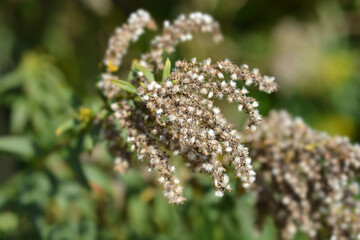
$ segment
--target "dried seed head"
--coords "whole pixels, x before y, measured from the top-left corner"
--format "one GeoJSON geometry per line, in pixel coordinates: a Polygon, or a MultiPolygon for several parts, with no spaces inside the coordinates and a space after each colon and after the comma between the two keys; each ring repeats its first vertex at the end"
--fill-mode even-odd
{"type": "MultiPolygon", "coordinates": [[[[168,21],[165,27],[165,24],[164,26],[162,35],[158,36],[153,39],[151,43],[152,49],[151,51],[142,55],[141,60],[142,63],[149,68],[153,68],[153,65],[155,65],[156,70],[163,69],[164,65],[162,56],[164,52],[171,53],[175,51],[175,47],[181,42],[188,41],[192,39],[192,34],[197,32],[210,33],[212,34],[215,42],[219,42],[223,39],[220,29],[219,25],[210,15],[198,12],[190,13],[187,17],[184,15],[180,15],[171,25],[168,21]]],[[[192,60],[195,64],[196,58],[192,60]]]]}
{"type": "MultiPolygon", "coordinates": [[[[130,41],[134,41],[152,21],[149,15],[142,10],[130,16],[127,24],[117,30],[116,34],[111,38],[104,62],[108,69],[102,76],[99,84],[113,112],[106,121],[106,137],[109,142],[111,152],[117,157],[122,152],[126,160],[116,161],[115,168],[121,174],[131,161],[131,152],[136,151],[138,159],[149,163],[149,169],[153,169],[160,175],[159,180],[164,189],[164,196],[168,198],[170,203],[179,204],[185,201],[179,179],[175,175],[175,167],[169,163],[169,157],[164,150],[170,150],[175,155],[180,154],[190,168],[208,173],[213,179],[216,190],[216,196],[221,197],[225,191],[231,191],[229,180],[223,163],[219,161],[221,155],[226,154],[230,157],[230,163],[236,169],[236,176],[240,178],[244,188],[249,188],[255,180],[255,175],[247,149],[242,143],[242,139],[232,124],[228,123],[218,108],[213,106],[213,98],[225,98],[230,102],[237,102],[245,111],[249,118],[248,128],[253,129],[260,123],[261,117],[256,109],[258,105],[254,99],[247,96],[247,89],[238,90],[237,85],[253,84],[258,86],[261,91],[270,92],[276,90],[276,84],[267,78],[263,77],[256,71],[250,72],[247,65],[239,67],[227,60],[211,64],[211,58],[199,63],[194,57],[190,62],[184,61],[176,61],[175,67],[166,81],[160,84],[148,78],[149,74],[144,70],[138,73],[133,82],[142,84],[137,90],[137,94],[141,98],[142,103],[132,95],[119,95],[119,89],[111,82],[117,78],[113,73],[120,64],[130,41]],[[128,137],[126,144],[121,138],[117,124],[126,129],[128,137]],[[227,75],[231,76],[231,80],[225,80],[227,75]]],[[[186,17],[182,15],[172,24],[165,21],[163,35],[155,38],[152,43],[152,50],[142,56],[141,65],[149,67],[155,66],[155,71],[163,68],[162,52],[167,51],[171,53],[179,42],[190,40],[194,32],[211,32],[216,40],[221,40],[221,35],[218,24],[208,14],[194,13],[186,17]]]]}
{"type": "Polygon", "coordinates": [[[312,239],[356,239],[360,231],[360,202],[357,197],[359,193],[359,184],[356,178],[360,172],[360,146],[351,144],[347,138],[330,136],[325,133],[313,130],[307,126],[300,118],[292,118],[287,112],[272,112],[268,118],[264,121],[255,134],[248,134],[247,139],[252,150],[251,157],[262,164],[257,175],[260,184],[256,188],[258,199],[258,211],[262,213],[267,212],[274,216],[283,239],[292,239],[297,229],[307,234],[312,239]]]}

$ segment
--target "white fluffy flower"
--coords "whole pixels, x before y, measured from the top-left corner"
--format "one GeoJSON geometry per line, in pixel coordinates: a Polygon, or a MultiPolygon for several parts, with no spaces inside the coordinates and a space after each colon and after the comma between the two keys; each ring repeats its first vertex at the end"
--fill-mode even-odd
{"type": "Polygon", "coordinates": [[[212,165],[208,163],[204,163],[203,162],[202,167],[205,171],[210,172],[213,170],[213,165],[212,165]]]}
{"type": "Polygon", "coordinates": [[[214,138],[215,137],[215,133],[213,129],[209,129],[211,130],[208,130],[208,134],[212,137],[214,138]]]}
{"type": "Polygon", "coordinates": [[[220,113],[220,109],[216,107],[214,107],[213,110],[215,114],[219,114],[220,113]]]}
{"type": "Polygon", "coordinates": [[[237,76],[234,72],[231,76],[232,81],[233,80],[237,80],[237,76]]]}
{"type": "Polygon", "coordinates": [[[225,194],[221,191],[215,191],[215,196],[218,197],[223,197],[224,195],[225,194]]]}

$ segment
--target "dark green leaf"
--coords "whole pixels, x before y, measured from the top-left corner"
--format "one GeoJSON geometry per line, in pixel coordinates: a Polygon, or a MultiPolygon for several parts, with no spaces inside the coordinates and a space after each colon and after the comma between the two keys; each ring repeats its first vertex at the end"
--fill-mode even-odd
{"type": "Polygon", "coordinates": [[[139,61],[135,59],[132,61],[132,63],[131,68],[129,73],[128,75],[128,79],[131,80],[134,78],[134,73],[135,65],[139,63],[139,61]]]}
{"type": "Polygon", "coordinates": [[[85,174],[83,168],[80,158],[83,149],[82,149],[84,142],[84,136],[82,135],[76,142],[75,146],[71,147],[69,150],[69,154],[67,158],[67,161],[75,176],[78,182],[84,187],[90,190],[90,186],[87,179],[85,174]]]}

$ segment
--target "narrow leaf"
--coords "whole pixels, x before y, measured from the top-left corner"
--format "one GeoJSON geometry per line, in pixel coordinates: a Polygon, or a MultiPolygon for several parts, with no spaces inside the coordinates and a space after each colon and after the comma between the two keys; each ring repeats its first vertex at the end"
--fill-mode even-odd
{"type": "Polygon", "coordinates": [[[142,72],[146,78],[150,81],[155,81],[154,76],[151,71],[147,68],[139,64],[135,64],[134,68],[135,67],[138,70],[142,72]]]}
{"type": "Polygon", "coordinates": [[[145,84],[143,82],[139,82],[142,87],[145,88],[146,88],[145,84]]]}
{"type": "Polygon", "coordinates": [[[137,91],[136,87],[129,82],[122,80],[112,80],[110,81],[121,89],[126,91],[130,93],[137,93],[137,91]]]}
{"type": "Polygon", "coordinates": [[[6,91],[15,87],[17,87],[21,85],[21,80],[22,80],[18,72],[13,72],[5,76],[0,79],[0,94],[6,91]]]}
{"type": "Polygon", "coordinates": [[[69,130],[75,129],[76,125],[76,123],[74,119],[69,119],[64,122],[56,129],[55,134],[58,136],[69,130]]]}
{"type": "Polygon", "coordinates": [[[90,185],[86,176],[84,172],[83,165],[80,159],[80,156],[83,151],[84,141],[84,135],[81,135],[76,141],[74,146],[72,146],[68,149],[69,151],[69,155],[68,155],[66,160],[74,174],[77,181],[85,188],[90,190],[90,185]]]}
{"type": "Polygon", "coordinates": [[[168,57],[165,63],[165,66],[163,71],[162,80],[164,82],[169,78],[171,69],[171,62],[168,57]]]}
{"type": "Polygon", "coordinates": [[[34,147],[32,143],[28,138],[21,136],[3,136],[1,137],[0,138],[0,152],[3,152],[22,156],[23,157],[29,158],[35,155],[35,151],[34,147]]]}
{"type": "Polygon", "coordinates": [[[132,80],[134,77],[134,73],[135,65],[139,63],[140,62],[136,59],[135,58],[132,62],[130,71],[128,75],[128,80],[132,80]]]}
{"type": "Polygon", "coordinates": [[[30,111],[28,110],[29,108],[26,100],[22,99],[15,100],[12,106],[11,121],[11,132],[14,133],[22,133],[24,130],[27,122],[28,122],[30,111]]]}
{"type": "Polygon", "coordinates": [[[84,149],[88,151],[89,152],[91,152],[92,151],[94,146],[94,142],[90,133],[86,134],[85,133],[84,140],[84,149]]]}

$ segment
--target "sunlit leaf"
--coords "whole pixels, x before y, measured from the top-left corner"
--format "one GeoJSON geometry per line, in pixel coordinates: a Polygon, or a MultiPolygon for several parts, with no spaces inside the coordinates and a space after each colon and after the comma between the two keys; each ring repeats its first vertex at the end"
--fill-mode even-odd
{"type": "Polygon", "coordinates": [[[130,93],[137,93],[137,91],[136,87],[129,82],[122,80],[112,80],[110,81],[121,89],[126,91],[130,93]]]}
{"type": "Polygon", "coordinates": [[[55,134],[59,136],[59,135],[63,134],[63,133],[75,128],[76,127],[76,123],[75,119],[70,119],[64,122],[56,129],[55,134]]]}
{"type": "Polygon", "coordinates": [[[94,146],[94,142],[92,137],[91,134],[86,134],[85,137],[84,142],[84,146],[85,150],[86,150],[90,152],[91,152],[94,146]]]}
{"type": "Polygon", "coordinates": [[[149,69],[139,64],[135,64],[134,68],[135,66],[135,70],[136,69],[142,72],[146,78],[147,80],[151,81],[155,81],[154,75],[152,73],[149,69]]]}
{"type": "Polygon", "coordinates": [[[17,155],[28,158],[32,157],[35,153],[35,149],[32,143],[28,138],[21,136],[2,136],[4,137],[0,137],[0,152],[3,152],[17,155]]]}
{"type": "Polygon", "coordinates": [[[144,83],[140,82],[140,84],[144,89],[146,86],[144,83]]]}
{"type": "Polygon", "coordinates": [[[0,232],[8,232],[13,231],[15,230],[17,226],[19,221],[18,216],[11,212],[2,212],[4,213],[0,213],[0,232]]]}
{"type": "Polygon", "coordinates": [[[169,59],[168,57],[165,63],[165,66],[163,71],[162,80],[163,82],[167,80],[170,75],[171,67],[171,61],[169,59]]]}

